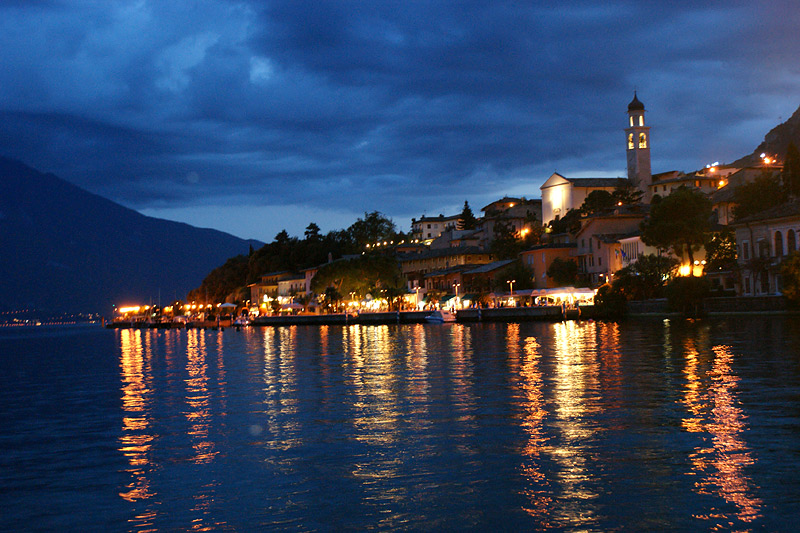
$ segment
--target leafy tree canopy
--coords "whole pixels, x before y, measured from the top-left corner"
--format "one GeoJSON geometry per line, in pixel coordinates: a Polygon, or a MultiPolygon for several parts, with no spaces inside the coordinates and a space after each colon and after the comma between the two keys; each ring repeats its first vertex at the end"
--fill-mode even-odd
{"type": "Polygon", "coordinates": [[[514,290],[532,289],[534,285],[533,280],[533,271],[523,263],[520,259],[517,259],[508,265],[497,274],[493,280],[493,289],[499,291],[508,291],[510,287],[509,281],[514,280],[514,290]]]}
{"type": "Polygon", "coordinates": [[[733,210],[735,220],[740,220],[746,217],[759,213],[776,206],[783,204],[787,199],[786,189],[781,185],[779,178],[768,171],[767,171],[752,182],[741,185],[734,190],[734,201],[736,205],[733,210]]]}
{"type": "Polygon", "coordinates": [[[625,205],[632,205],[640,203],[644,194],[644,192],[636,188],[630,180],[623,178],[619,178],[615,189],[612,195],[615,203],[625,205]]]}
{"type": "Polygon", "coordinates": [[[352,259],[335,261],[322,266],[313,278],[311,287],[312,291],[318,294],[324,293],[327,288],[332,287],[341,293],[347,295],[353,291],[360,298],[379,289],[394,288],[400,288],[404,285],[401,271],[397,262],[393,257],[377,254],[366,254],[352,259]]]}
{"type": "Polygon", "coordinates": [[[576,284],[578,273],[578,265],[574,260],[556,257],[547,269],[547,276],[551,278],[559,286],[571,286],[576,284]]]}
{"type": "Polygon", "coordinates": [[[705,270],[708,272],[724,270],[730,270],[736,267],[737,261],[737,249],[734,232],[728,228],[723,231],[714,233],[705,245],[706,253],[706,265],[705,270]]]}
{"type": "Polygon", "coordinates": [[[552,233],[556,234],[567,233],[575,234],[581,229],[581,223],[580,221],[582,214],[580,209],[570,209],[562,218],[552,220],[549,224],[552,233]]]}
{"type": "Polygon", "coordinates": [[[626,300],[641,300],[662,297],[665,284],[676,275],[679,261],[673,257],[650,254],[646,255],[640,254],[635,262],[615,273],[613,283],[614,289],[625,296],[626,300]]]}
{"type": "Polygon", "coordinates": [[[794,252],[783,260],[780,266],[780,271],[782,291],[784,295],[792,304],[796,305],[800,304],[800,252],[794,252]]]}
{"type": "Polygon", "coordinates": [[[786,193],[794,197],[800,197],[800,152],[794,143],[790,143],[788,146],[781,175],[781,177],[786,193]]]}
{"type": "Polygon", "coordinates": [[[347,231],[358,248],[363,248],[368,244],[373,244],[384,241],[394,240],[397,235],[395,224],[393,222],[378,211],[364,214],[364,218],[359,218],[349,227],[347,231]]]}
{"type": "Polygon", "coordinates": [[[670,251],[679,257],[687,255],[690,263],[694,262],[694,252],[699,250],[704,243],[711,226],[710,220],[712,215],[711,202],[703,193],[695,189],[680,187],[667,196],[651,206],[650,216],[641,225],[643,243],[670,251]]]}
{"type": "Polygon", "coordinates": [[[612,193],[604,190],[594,190],[588,194],[580,208],[580,212],[584,215],[591,215],[601,213],[613,209],[616,203],[612,193]]]}

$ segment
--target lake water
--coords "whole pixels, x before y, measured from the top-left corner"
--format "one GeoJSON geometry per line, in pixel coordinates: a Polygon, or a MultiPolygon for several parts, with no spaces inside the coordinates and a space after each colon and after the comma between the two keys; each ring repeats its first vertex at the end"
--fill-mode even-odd
{"type": "Polygon", "coordinates": [[[723,320],[535,323],[258,328],[239,331],[105,330],[95,326],[0,329],[0,530],[133,531],[220,530],[490,530],[631,531],[794,530],[800,513],[800,319],[749,317],[723,320]]]}

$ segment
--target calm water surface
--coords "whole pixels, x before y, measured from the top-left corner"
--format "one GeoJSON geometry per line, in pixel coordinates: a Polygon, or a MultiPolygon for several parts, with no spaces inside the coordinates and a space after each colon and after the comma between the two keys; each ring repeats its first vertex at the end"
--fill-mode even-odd
{"type": "Polygon", "coordinates": [[[212,331],[103,330],[97,327],[3,328],[0,337],[0,530],[52,530],[172,531],[181,530],[484,530],[641,531],[794,530],[800,517],[800,326],[798,318],[750,318],[712,321],[590,322],[452,325],[309,327],[212,331]]]}

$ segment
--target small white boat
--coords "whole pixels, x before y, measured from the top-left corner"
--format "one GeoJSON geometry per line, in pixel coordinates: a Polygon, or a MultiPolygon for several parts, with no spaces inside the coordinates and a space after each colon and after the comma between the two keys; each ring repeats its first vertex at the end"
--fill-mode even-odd
{"type": "Polygon", "coordinates": [[[438,323],[436,324],[445,323],[456,322],[456,315],[448,310],[437,310],[424,318],[429,323],[438,323]]]}
{"type": "Polygon", "coordinates": [[[233,325],[235,327],[245,327],[250,325],[252,321],[248,318],[244,316],[240,316],[234,320],[233,325]]]}

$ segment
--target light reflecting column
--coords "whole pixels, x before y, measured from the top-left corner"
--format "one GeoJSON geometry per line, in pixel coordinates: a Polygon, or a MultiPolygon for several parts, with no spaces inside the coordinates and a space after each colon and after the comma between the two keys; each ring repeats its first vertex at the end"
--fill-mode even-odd
{"type": "MultiPolygon", "coordinates": [[[[152,461],[153,441],[158,437],[153,434],[151,414],[152,400],[152,369],[150,363],[151,353],[145,353],[143,341],[143,331],[139,329],[119,329],[121,384],[123,417],[122,422],[122,434],[119,440],[120,446],[119,450],[129,462],[128,471],[132,479],[119,496],[130,503],[154,498],[157,494],[151,487],[150,475],[154,467],[152,461]]],[[[146,529],[152,526],[157,513],[154,508],[146,508],[129,521],[138,528],[146,529]]],[[[144,335],[149,335],[150,331],[145,331],[144,335]]]]}
{"type": "Polygon", "coordinates": [[[683,424],[687,431],[698,433],[709,433],[708,446],[698,446],[689,457],[693,472],[698,478],[694,485],[697,494],[716,496],[735,507],[735,512],[731,513],[719,508],[710,509],[696,517],[710,523],[712,529],[728,529],[738,521],[747,524],[762,516],[761,511],[764,502],[755,495],[755,487],[744,470],[756,463],[744,437],[747,430],[746,415],[739,406],[736,391],[739,379],[732,369],[733,354],[729,346],[713,346],[713,359],[710,369],[703,373],[696,350],[687,349],[686,382],[684,398],[689,413],[683,424]]]}
{"type": "Polygon", "coordinates": [[[522,427],[527,435],[527,441],[522,453],[526,460],[522,466],[522,473],[527,482],[527,487],[523,492],[529,503],[524,509],[529,515],[536,519],[539,528],[544,529],[549,528],[552,499],[549,483],[541,469],[541,458],[546,453],[547,439],[542,424],[547,414],[544,403],[542,371],[539,367],[540,355],[540,345],[535,337],[529,337],[525,339],[523,360],[520,370],[521,386],[524,396],[522,427]]]}

